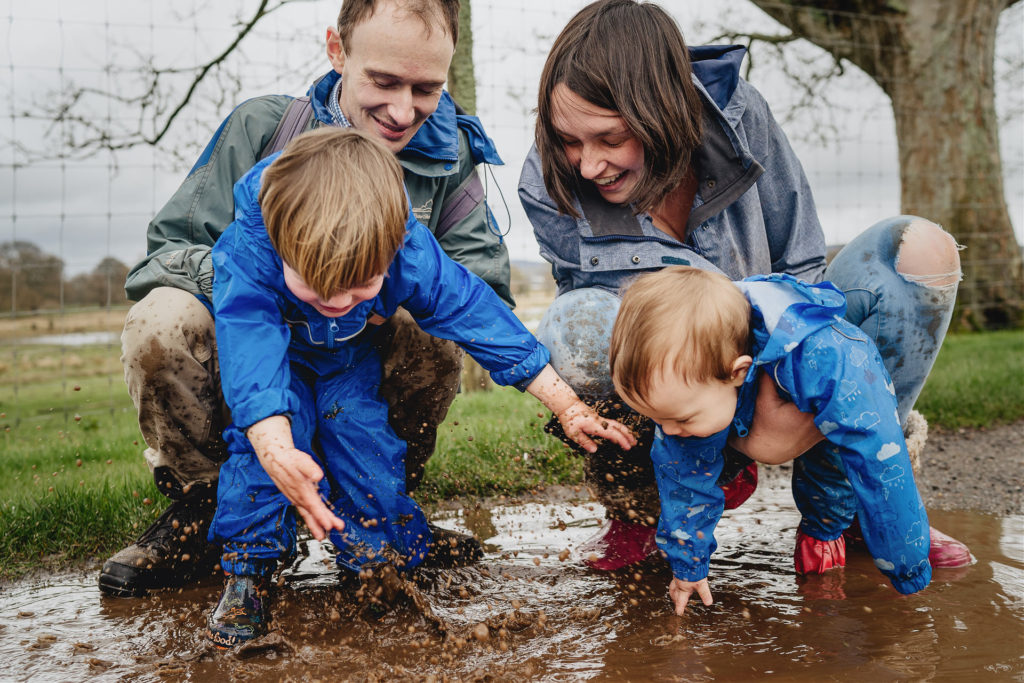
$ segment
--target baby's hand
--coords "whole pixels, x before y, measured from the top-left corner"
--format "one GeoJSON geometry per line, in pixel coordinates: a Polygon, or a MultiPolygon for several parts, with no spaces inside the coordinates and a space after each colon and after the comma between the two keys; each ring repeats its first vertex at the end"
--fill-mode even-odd
{"type": "Polygon", "coordinates": [[[589,436],[595,436],[607,439],[628,450],[637,443],[635,437],[626,426],[614,420],[602,417],[580,399],[576,399],[573,403],[556,415],[566,435],[572,439],[589,453],[593,453],[597,450],[597,446],[589,436]]]}
{"type": "Polygon", "coordinates": [[[675,606],[675,613],[680,616],[684,615],[685,608],[693,592],[696,591],[705,606],[713,603],[712,596],[709,585],[708,580],[705,578],[695,582],[684,581],[674,577],[669,586],[669,594],[675,606]]]}

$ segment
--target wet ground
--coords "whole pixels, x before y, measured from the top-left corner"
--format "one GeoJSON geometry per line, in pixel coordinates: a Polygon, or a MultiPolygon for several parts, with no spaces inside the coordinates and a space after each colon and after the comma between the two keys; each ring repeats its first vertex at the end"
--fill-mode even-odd
{"type": "Polygon", "coordinates": [[[666,590],[669,574],[657,561],[618,576],[589,572],[571,551],[595,531],[603,515],[599,505],[585,502],[505,503],[475,510],[438,513],[440,525],[473,531],[486,542],[487,559],[476,567],[430,573],[418,583],[433,618],[408,605],[374,619],[341,588],[329,557],[319,544],[306,544],[308,554],[286,573],[275,598],[273,631],[255,644],[230,655],[208,647],[201,637],[206,615],[220,593],[216,582],[128,601],[100,597],[94,573],[69,574],[5,587],[0,595],[0,679],[13,681],[442,680],[752,680],[817,681],[832,680],[909,681],[1024,680],[1024,515],[997,516],[968,512],[932,512],[931,523],[970,544],[978,563],[963,570],[938,571],[930,587],[915,596],[899,596],[863,553],[850,556],[847,568],[805,580],[793,575],[791,553],[797,518],[787,489],[764,485],[743,508],[729,512],[718,529],[719,549],[712,563],[713,606],[691,605],[685,618],[672,614],[666,590]]]}

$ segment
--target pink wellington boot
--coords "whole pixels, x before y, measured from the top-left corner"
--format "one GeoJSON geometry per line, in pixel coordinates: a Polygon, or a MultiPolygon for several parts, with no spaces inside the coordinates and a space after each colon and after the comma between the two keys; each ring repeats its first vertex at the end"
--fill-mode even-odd
{"type": "MultiPolygon", "coordinates": [[[[974,561],[967,546],[961,542],[939,531],[933,527],[929,527],[930,539],[929,561],[933,569],[954,569],[969,566],[974,561]]],[[[856,518],[852,525],[843,533],[843,537],[854,547],[864,548],[865,544],[858,520],[856,518]]]]}
{"type": "Polygon", "coordinates": [[[837,539],[830,541],[822,541],[805,534],[798,528],[796,544],[794,552],[794,566],[797,574],[821,574],[835,567],[845,567],[846,546],[844,536],[840,535],[837,539]]]}
{"type": "Polygon", "coordinates": [[[961,542],[939,531],[933,527],[929,527],[930,541],[929,562],[934,569],[951,569],[965,567],[973,563],[973,558],[967,546],[961,542]]]}
{"type": "Polygon", "coordinates": [[[624,522],[614,519],[609,519],[597,534],[578,547],[577,551],[579,556],[583,558],[583,563],[590,568],[603,571],[614,571],[639,562],[645,559],[657,549],[655,538],[656,528],[624,522]]]}

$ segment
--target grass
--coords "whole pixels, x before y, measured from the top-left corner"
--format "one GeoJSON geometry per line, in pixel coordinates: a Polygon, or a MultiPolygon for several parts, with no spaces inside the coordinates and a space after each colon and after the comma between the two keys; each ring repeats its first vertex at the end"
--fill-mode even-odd
{"type": "MultiPolygon", "coordinates": [[[[77,365],[57,364],[25,364],[17,381],[9,371],[0,370],[0,514],[0,581],[10,580],[34,569],[45,569],[107,557],[149,524],[165,507],[141,459],[143,446],[131,405],[116,366],[116,349],[75,350],[75,356],[86,360],[77,365]]],[[[424,484],[415,497],[425,503],[500,494],[514,495],[548,483],[574,484],[582,481],[582,461],[541,430],[548,415],[533,398],[509,388],[460,394],[440,430],[437,453],[428,463],[424,484]]],[[[917,406],[935,427],[948,430],[987,427],[1024,418],[1024,335],[1018,331],[949,336],[917,406]]],[[[19,362],[35,355],[20,351],[19,362]]]]}

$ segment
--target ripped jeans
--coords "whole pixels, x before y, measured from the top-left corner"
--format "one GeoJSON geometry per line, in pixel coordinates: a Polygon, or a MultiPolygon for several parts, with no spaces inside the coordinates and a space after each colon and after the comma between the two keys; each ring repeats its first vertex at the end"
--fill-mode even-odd
{"type": "MultiPolygon", "coordinates": [[[[827,268],[824,277],[845,292],[848,300],[846,319],[861,328],[875,341],[896,389],[900,419],[904,423],[923,387],[936,358],[952,316],[960,274],[955,241],[932,224],[912,216],[898,216],[883,220],[866,230],[842,249],[827,268]],[[949,252],[948,264],[919,275],[900,273],[905,237],[916,222],[932,230],[931,239],[949,252]]],[[[552,366],[581,396],[592,402],[617,402],[607,364],[610,335],[620,300],[611,293],[597,288],[575,289],[556,298],[542,320],[537,336],[550,349],[552,366]]],[[[794,497],[809,499],[821,496],[813,491],[825,485],[838,492],[827,511],[800,508],[810,526],[803,531],[822,540],[833,540],[851,523],[857,505],[841,464],[826,459],[801,457],[794,460],[794,497]]],[[[635,515],[658,518],[660,509],[648,450],[636,448],[623,452],[614,467],[630,471],[634,490],[622,490],[621,476],[614,487],[607,482],[600,463],[586,462],[587,482],[612,517],[625,520],[635,515]]],[[[930,251],[932,247],[916,249],[915,260],[930,251]]]]}

